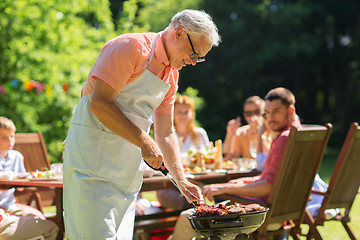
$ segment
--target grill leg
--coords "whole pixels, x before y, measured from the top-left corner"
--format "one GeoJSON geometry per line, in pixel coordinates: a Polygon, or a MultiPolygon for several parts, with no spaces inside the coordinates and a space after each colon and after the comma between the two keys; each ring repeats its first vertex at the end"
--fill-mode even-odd
{"type": "Polygon", "coordinates": [[[240,234],[236,236],[234,240],[248,240],[249,237],[248,234],[240,234]]]}

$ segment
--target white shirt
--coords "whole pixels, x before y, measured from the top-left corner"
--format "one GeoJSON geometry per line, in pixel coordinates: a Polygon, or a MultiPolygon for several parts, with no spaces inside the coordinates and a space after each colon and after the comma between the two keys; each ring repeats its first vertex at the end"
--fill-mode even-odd
{"type": "MultiPolygon", "coordinates": [[[[183,141],[181,145],[180,153],[182,154],[184,153],[188,153],[189,149],[193,147],[197,149],[201,149],[209,147],[209,140],[208,136],[206,132],[203,128],[197,127],[195,127],[195,130],[198,134],[198,142],[196,145],[192,140],[190,136],[189,136],[185,139],[183,141]]],[[[180,141],[180,137],[176,134],[178,141],[180,141]]]]}

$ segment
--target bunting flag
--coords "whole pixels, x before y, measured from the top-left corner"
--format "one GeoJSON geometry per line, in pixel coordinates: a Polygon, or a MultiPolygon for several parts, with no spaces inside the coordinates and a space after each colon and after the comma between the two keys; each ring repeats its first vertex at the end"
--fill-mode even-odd
{"type": "MultiPolygon", "coordinates": [[[[28,79],[23,82],[17,79],[14,79],[9,82],[4,84],[0,84],[0,95],[5,95],[9,93],[14,89],[19,88],[17,87],[23,86],[27,92],[29,92],[35,89],[37,94],[40,94],[45,93],[46,96],[51,96],[53,91],[53,86],[28,79]]],[[[68,83],[62,83],[64,84],[60,84],[63,91],[67,94],[68,94],[70,86],[70,84],[68,83]]]]}

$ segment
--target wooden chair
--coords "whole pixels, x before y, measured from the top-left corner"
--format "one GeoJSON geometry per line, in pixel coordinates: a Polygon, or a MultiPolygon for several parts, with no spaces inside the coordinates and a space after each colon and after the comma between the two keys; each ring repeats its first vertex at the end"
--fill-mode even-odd
{"type": "MultiPolygon", "coordinates": [[[[332,128],[331,124],[327,124],[326,127],[308,127],[304,129],[291,128],[273,185],[269,195],[267,203],[259,203],[270,207],[264,223],[251,237],[257,239],[271,239],[271,237],[278,237],[285,231],[289,232],[294,239],[300,239],[300,224],[304,218],[306,205],[308,201],[315,176],[320,165],[332,128]],[[286,222],[288,223],[276,231],[267,231],[268,226],[275,224],[283,223],[286,222]]],[[[225,200],[231,200],[234,202],[249,203],[254,201],[244,201],[244,198],[239,197],[227,194],[223,194],[215,197],[225,200]]]]}
{"type": "Polygon", "coordinates": [[[15,133],[15,144],[14,149],[20,152],[24,157],[24,162],[26,170],[30,172],[33,171],[39,170],[41,171],[50,169],[50,163],[48,159],[48,156],[42,134],[40,131],[36,133],[15,133]]]}
{"type": "MultiPolygon", "coordinates": [[[[41,171],[50,169],[50,164],[47,153],[43,137],[40,131],[36,133],[15,133],[15,144],[14,149],[20,152],[24,157],[24,161],[25,169],[29,172],[39,170],[41,171]]],[[[41,212],[42,210],[43,206],[49,206],[53,203],[55,195],[54,191],[46,190],[39,188],[28,188],[24,190],[16,192],[15,196],[18,203],[30,205],[32,201],[35,201],[36,206],[41,212]]]]}
{"type": "Polygon", "coordinates": [[[322,239],[314,233],[316,226],[322,226],[326,220],[324,212],[326,209],[341,208],[345,209],[344,214],[340,214],[331,220],[335,220],[340,221],[351,239],[357,239],[347,223],[350,222],[349,213],[359,188],[360,184],[360,139],[360,128],[358,123],[353,123],[350,127],[337,161],[332,175],[329,184],[327,192],[312,191],[314,192],[312,193],[325,195],[317,216],[313,219],[311,215],[307,212],[305,221],[309,226],[308,239],[315,235],[315,239],[322,239]]]}

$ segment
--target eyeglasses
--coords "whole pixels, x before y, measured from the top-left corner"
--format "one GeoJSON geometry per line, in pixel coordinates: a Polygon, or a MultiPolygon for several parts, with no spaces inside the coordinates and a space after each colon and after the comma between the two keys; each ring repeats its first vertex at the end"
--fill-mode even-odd
{"type": "Polygon", "coordinates": [[[244,114],[245,116],[250,117],[254,115],[261,115],[261,111],[259,110],[255,110],[253,111],[245,111],[244,114]]]}
{"type": "Polygon", "coordinates": [[[205,61],[205,57],[200,57],[198,53],[197,54],[194,48],[191,40],[189,34],[187,34],[191,47],[193,51],[193,54],[190,55],[190,58],[198,63],[203,62],[205,61]]]}

